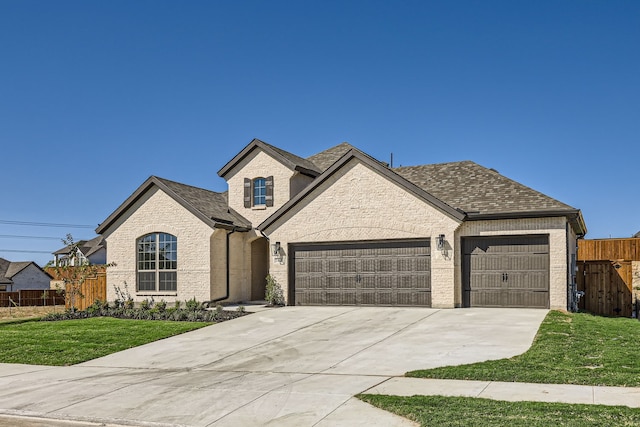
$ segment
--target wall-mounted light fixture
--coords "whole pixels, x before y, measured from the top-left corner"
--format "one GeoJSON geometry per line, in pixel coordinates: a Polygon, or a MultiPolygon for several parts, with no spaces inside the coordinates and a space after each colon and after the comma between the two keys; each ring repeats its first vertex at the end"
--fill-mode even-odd
{"type": "Polygon", "coordinates": [[[442,251],[445,247],[445,236],[444,234],[440,234],[437,238],[436,243],[437,249],[442,251]]]}
{"type": "Polygon", "coordinates": [[[281,248],[281,244],[280,242],[276,242],[276,243],[271,245],[272,247],[272,255],[275,256],[279,256],[281,248]]]}

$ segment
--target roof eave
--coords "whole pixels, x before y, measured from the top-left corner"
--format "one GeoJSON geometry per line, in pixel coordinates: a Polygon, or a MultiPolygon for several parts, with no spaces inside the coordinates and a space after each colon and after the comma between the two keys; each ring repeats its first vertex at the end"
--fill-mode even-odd
{"type": "Polygon", "coordinates": [[[254,138],[244,149],[222,167],[217,173],[220,177],[224,178],[227,174],[255,149],[259,148],[290,169],[312,177],[319,176],[320,172],[300,166],[299,164],[293,162],[275,150],[268,144],[256,138],[254,138]]]}
{"type": "Polygon", "coordinates": [[[383,175],[414,194],[420,198],[430,203],[452,218],[460,222],[464,221],[465,213],[453,208],[417,186],[381,164],[380,162],[354,148],[352,148],[346,153],[300,193],[290,200],[271,216],[256,227],[260,230],[266,230],[281,217],[289,211],[303,198],[334,174],[345,164],[349,162],[352,158],[356,158],[383,175]]]}
{"type": "Polygon", "coordinates": [[[314,178],[320,175],[321,173],[317,171],[312,170],[301,166],[296,166],[294,169],[304,175],[310,176],[310,177],[314,178]]]}
{"type": "Polygon", "coordinates": [[[474,213],[476,212],[467,213],[467,220],[471,221],[490,220],[514,219],[523,218],[538,218],[561,217],[566,217],[569,221],[572,227],[578,236],[584,236],[587,231],[585,223],[580,210],[578,209],[565,209],[563,210],[546,210],[514,212],[484,213],[474,213]]]}

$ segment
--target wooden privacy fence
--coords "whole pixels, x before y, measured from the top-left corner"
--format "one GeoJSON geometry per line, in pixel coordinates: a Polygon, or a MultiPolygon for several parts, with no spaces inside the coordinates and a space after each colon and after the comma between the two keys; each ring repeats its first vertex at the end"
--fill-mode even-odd
{"type": "Polygon", "coordinates": [[[95,276],[86,278],[81,285],[75,285],[67,284],[65,289],[66,299],[65,306],[68,309],[74,306],[79,310],[84,310],[93,304],[97,300],[101,300],[103,301],[107,299],[106,277],[106,273],[103,271],[96,274],[95,276]]]}
{"type": "Polygon", "coordinates": [[[585,292],[584,296],[580,299],[579,308],[600,315],[626,317],[632,317],[632,261],[614,261],[607,260],[603,261],[578,261],[577,290],[585,292]]]}
{"type": "Polygon", "coordinates": [[[0,307],[21,306],[48,306],[65,304],[65,299],[64,292],[59,293],[55,290],[19,290],[21,291],[9,292],[0,292],[0,307]]]}
{"type": "Polygon", "coordinates": [[[640,238],[615,238],[611,239],[578,240],[578,261],[584,261],[622,260],[640,261],[640,238]]]}

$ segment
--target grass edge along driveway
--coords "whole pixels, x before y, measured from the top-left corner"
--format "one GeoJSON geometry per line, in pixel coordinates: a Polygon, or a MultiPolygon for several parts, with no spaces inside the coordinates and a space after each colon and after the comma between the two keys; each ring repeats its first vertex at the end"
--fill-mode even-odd
{"type": "Polygon", "coordinates": [[[406,377],[516,382],[640,387],[640,323],[637,319],[600,317],[585,313],[568,313],[551,310],[542,323],[530,349],[521,355],[510,358],[457,366],[452,366],[408,372],[406,377]]]}
{"type": "MultiPolygon", "coordinates": [[[[570,314],[552,310],[542,323],[531,348],[521,355],[511,358],[465,365],[413,371],[406,374],[411,377],[495,381],[621,386],[640,386],[640,323],[635,319],[597,317],[586,313],[570,314]]],[[[358,398],[375,406],[417,422],[424,426],[438,425],[451,426],[521,426],[525,427],[557,425],[568,426],[640,426],[640,409],[621,406],[612,406],[535,402],[509,402],[467,397],[421,396],[406,397],[362,394],[358,398]]]]}
{"type": "Polygon", "coordinates": [[[14,363],[55,366],[64,366],[76,364],[134,347],[207,326],[212,323],[196,322],[155,321],[121,319],[106,317],[98,317],[86,319],[49,322],[31,321],[0,324],[0,363],[14,363]]]}
{"type": "Polygon", "coordinates": [[[363,394],[356,397],[375,406],[416,422],[423,426],[456,426],[465,427],[471,425],[475,427],[488,426],[521,427],[544,426],[569,426],[573,427],[594,426],[640,426],[640,409],[621,406],[612,406],[535,402],[510,402],[468,397],[419,396],[407,397],[363,394]]]}

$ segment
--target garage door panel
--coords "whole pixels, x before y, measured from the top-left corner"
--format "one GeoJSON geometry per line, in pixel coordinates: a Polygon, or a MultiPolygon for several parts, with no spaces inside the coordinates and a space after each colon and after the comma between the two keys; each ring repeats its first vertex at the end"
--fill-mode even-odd
{"type": "Polygon", "coordinates": [[[294,246],[292,250],[293,262],[293,284],[295,303],[302,305],[414,305],[427,306],[431,305],[430,288],[430,251],[428,239],[419,241],[404,241],[364,242],[354,244],[334,243],[336,244],[304,245],[294,246]],[[308,296],[303,294],[321,289],[326,293],[322,298],[317,295],[308,296]],[[421,291],[423,295],[417,296],[415,291],[421,291]]]}
{"type": "Polygon", "coordinates": [[[508,307],[547,307],[549,303],[549,258],[548,235],[534,236],[480,237],[463,239],[463,306],[508,307]]]}
{"type": "Polygon", "coordinates": [[[505,294],[506,304],[510,307],[523,307],[542,308],[546,308],[548,304],[548,292],[536,292],[528,290],[510,290],[505,294]]]}

